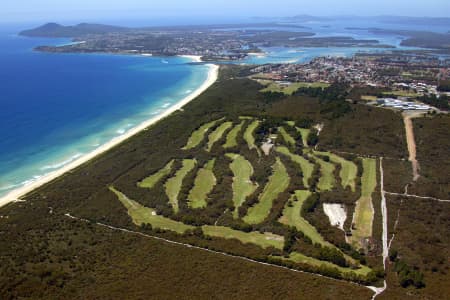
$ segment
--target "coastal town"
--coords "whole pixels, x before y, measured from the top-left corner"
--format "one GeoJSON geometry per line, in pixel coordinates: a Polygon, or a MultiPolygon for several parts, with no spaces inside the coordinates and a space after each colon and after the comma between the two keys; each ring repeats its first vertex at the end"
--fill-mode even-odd
{"type": "Polygon", "coordinates": [[[380,300],[385,299],[449,299],[450,291],[450,0],[414,1],[234,1],[107,1],[66,1],[0,1],[0,191],[0,300],[27,299],[318,299],[380,300]]]}
{"type": "Polygon", "coordinates": [[[299,83],[318,86],[318,83],[329,84],[337,82],[353,86],[366,88],[367,94],[361,96],[358,100],[365,100],[369,104],[374,104],[384,107],[405,110],[433,110],[434,106],[416,100],[422,100],[426,102],[430,97],[443,103],[442,108],[448,108],[448,97],[450,93],[447,88],[450,71],[450,59],[440,59],[435,56],[419,55],[407,55],[403,53],[381,54],[366,54],[360,53],[351,58],[337,57],[318,57],[307,63],[301,64],[270,64],[258,66],[251,70],[252,78],[266,84],[272,82],[279,86],[281,90],[299,83]]]}
{"type": "Polygon", "coordinates": [[[347,36],[338,36],[322,37],[307,31],[307,27],[284,24],[273,23],[259,24],[223,25],[209,27],[201,26],[169,27],[139,28],[131,28],[82,23],[74,26],[64,26],[54,23],[49,23],[35,29],[22,31],[21,35],[31,37],[69,37],[73,39],[73,43],[56,46],[42,45],[34,49],[42,52],[63,53],[104,53],[127,54],[139,54],[149,56],[161,56],[192,55],[201,56],[204,61],[238,61],[244,59],[253,53],[262,53],[264,47],[351,47],[385,49],[391,49],[392,45],[385,45],[374,39],[357,39],[347,36]],[[297,31],[288,31],[287,28],[295,28],[297,31]]]}

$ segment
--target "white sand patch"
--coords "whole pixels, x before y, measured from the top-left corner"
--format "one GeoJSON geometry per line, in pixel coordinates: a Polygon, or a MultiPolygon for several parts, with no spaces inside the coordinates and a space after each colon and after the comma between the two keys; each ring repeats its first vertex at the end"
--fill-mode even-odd
{"type": "Polygon", "coordinates": [[[202,62],[201,57],[202,56],[192,55],[179,55],[179,57],[182,57],[190,59],[194,62],[202,62]]]}
{"type": "Polygon", "coordinates": [[[271,151],[274,146],[274,145],[271,139],[268,139],[266,142],[261,145],[261,148],[265,155],[267,156],[269,155],[271,151]]]}
{"type": "Polygon", "coordinates": [[[343,227],[347,217],[346,209],[344,205],[342,204],[334,204],[325,203],[323,206],[324,212],[328,217],[332,226],[336,226],[342,230],[344,230],[344,227],[343,227]]]}

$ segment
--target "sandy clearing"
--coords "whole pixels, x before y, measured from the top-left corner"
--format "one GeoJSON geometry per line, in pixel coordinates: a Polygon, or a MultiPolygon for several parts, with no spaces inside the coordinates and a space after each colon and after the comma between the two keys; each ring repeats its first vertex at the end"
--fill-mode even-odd
{"type": "Polygon", "coordinates": [[[404,112],[403,117],[405,128],[409,156],[408,160],[411,162],[412,166],[413,177],[413,181],[417,181],[420,177],[419,173],[420,167],[419,168],[419,163],[416,158],[416,145],[415,141],[413,124],[412,120],[413,118],[421,116],[421,114],[409,114],[405,113],[404,112]]]}
{"type": "Polygon", "coordinates": [[[336,226],[342,230],[344,231],[344,224],[347,218],[347,213],[344,205],[342,204],[336,204],[324,203],[323,205],[324,213],[327,215],[332,226],[336,226]]]}

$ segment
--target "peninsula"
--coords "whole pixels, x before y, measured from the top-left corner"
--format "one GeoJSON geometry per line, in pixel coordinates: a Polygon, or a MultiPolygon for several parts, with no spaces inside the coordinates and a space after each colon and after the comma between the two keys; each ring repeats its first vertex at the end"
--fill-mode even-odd
{"type": "Polygon", "coordinates": [[[300,26],[304,31],[287,31],[289,27],[299,29],[299,26],[285,24],[281,23],[220,25],[207,27],[201,26],[129,28],[95,24],[81,24],[74,26],[64,26],[54,23],[49,23],[35,29],[22,31],[21,35],[32,37],[68,37],[73,38],[75,43],[62,46],[54,46],[42,45],[35,49],[39,51],[62,53],[105,53],[138,54],[161,56],[186,55],[197,55],[208,61],[240,60],[245,58],[252,53],[262,53],[261,47],[355,47],[392,48],[392,46],[380,44],[378,40],[368,39],[356,39],[344,36],[314,37],[315,34],[300,26]]]}

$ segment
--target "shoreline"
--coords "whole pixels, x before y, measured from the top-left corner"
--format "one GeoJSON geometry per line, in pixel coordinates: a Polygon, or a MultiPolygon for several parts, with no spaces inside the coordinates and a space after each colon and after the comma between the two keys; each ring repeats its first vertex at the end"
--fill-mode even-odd
{"type": "Polygon", "coordinates": [[[198,63],[202,62],[201,57],[202,56],[192,55],[177,55],[180,57],[191,59],[193,63],[194,62],[198,63]]]}
{"type": "MultiPolygon", "coordinates": [[[[83,155],[79,158],[60,168],[45,175],[33,182],[13,190],[4,196],[0,197],[0,207],[4,206],[9,203],[18,201],[22,197],[36,189],[54,180],[72,170],[93,159],[144,130],[161,120],[167,117],[176,111],[180,109],[199,96],[215,83],[218,78],[219,66],[212,64],[206,64],[210,67],[207,78],[200,87],[160,114],[152,118],[145,121],[129,130],[125,133],[114,138],[92,151],[83,155]]],[[[196,61],[201,61],[199,56],[183,56],[196,61]]]]}

